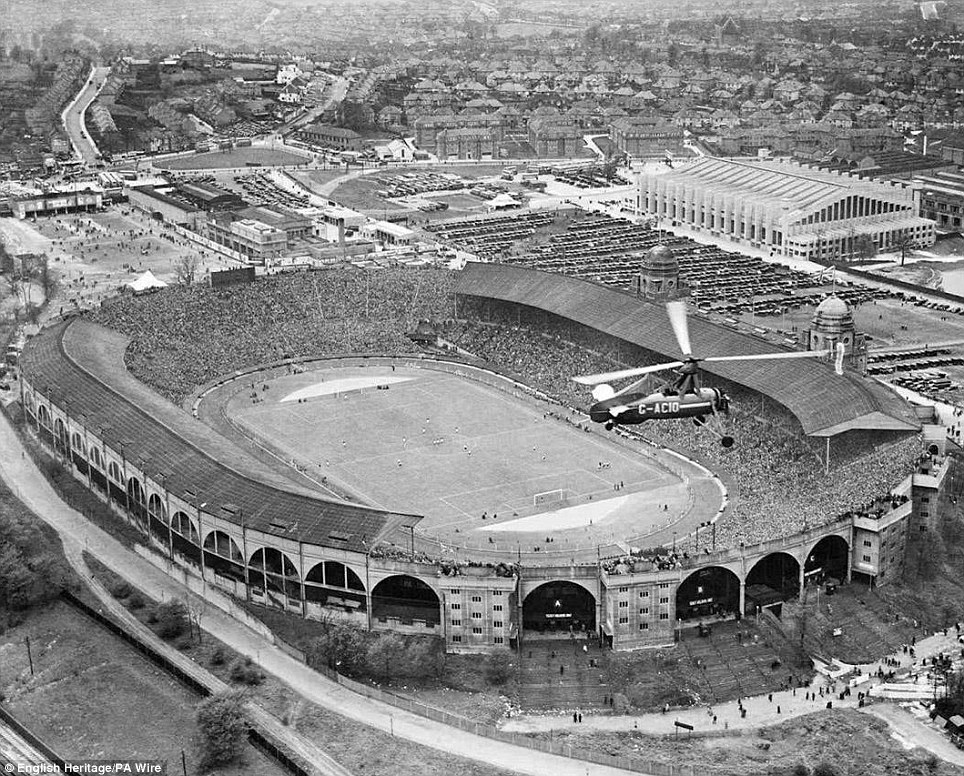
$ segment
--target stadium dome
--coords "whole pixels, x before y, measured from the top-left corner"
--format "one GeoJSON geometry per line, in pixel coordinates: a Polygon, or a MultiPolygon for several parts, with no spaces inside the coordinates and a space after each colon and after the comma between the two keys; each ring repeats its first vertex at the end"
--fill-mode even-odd
{"type": "Polygon", "coordinates": [[[815,310],[812,322],[813,329],[823,334],[834,335],[853,331],[855,326],[852,311],[845,301],[835,295],[832,295],[820,303],[815,310]]]}
{"type": "Polygon", "coordinates": [[[660,244],[655,246],[644,254],[642,260],[642,267],[643,271],[657,272],[665,274],[677,274],[679,270],[678,262],[672,249],[665,245],[660,244]]]}

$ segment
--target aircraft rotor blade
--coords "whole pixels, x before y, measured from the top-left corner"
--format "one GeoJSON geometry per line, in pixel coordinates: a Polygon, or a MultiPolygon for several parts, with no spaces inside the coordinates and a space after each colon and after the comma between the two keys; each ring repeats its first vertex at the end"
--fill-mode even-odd
{"type": "Polygon", "coordinates": [[[684,356],[688,357],[692,355],[691,345],[689,336],[687,314],[685,303],[678,300],[669,302],[666,305],[667,313],[677,341],[681,351],[684,356]]]}
{"type": "Polygon", "coordinates": [[[708,357],[700,360],[707,362],[746,361],[749,360],[770,360],[826,357],[832,351],[826,350],[818,350],[814,351],[800,351],[760,354],[708,357]]]}
{"type": "Polygon", "coordinates": [[[611,372],[575,377],[571,378],[576,382],[585,385],[595,385],[601,383],[607,383],[620,380],[675,368],[683,366],[684,362],[678,361],[611,372]]]}

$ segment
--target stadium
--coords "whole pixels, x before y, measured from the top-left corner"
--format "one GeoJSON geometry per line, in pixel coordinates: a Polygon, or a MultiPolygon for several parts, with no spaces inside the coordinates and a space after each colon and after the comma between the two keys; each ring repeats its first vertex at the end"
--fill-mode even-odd
{"type": "MultiPolygon", "coordinates": [[[[313,619],[342,618],[363,627],[438,636],[452,652],[498,651],[532,639],[589,632],[616,650],[667,645],[706,618],[736,618],[795,597],[807,585],[858,578],[881,585],[901,575],[906,538],[928,515],[926,504],[948,470],[942,442],[933,444],[922,466],[921,423],[910,406],[876,382],[822,362],[715,364],[706,377],[733,397],[734,451],[723,451],[714,438],[683,420],[607,432],[589,423],[583,411],[588,398],[571,376],[677,356],[661,306],[622,289],[526,267],[472,262],[462,271],[428,269],[330,270],[273,277],[231,288],[177,287],[146,297],[117,297],[91,314],[58,321],[29,342],[22,359],[22,400],[27,423],[87,487],[143,533],[154,554],[240,598],[313,619]]],[[[772,344],[694,316],[693,341],[717,354],[772,351],[772,344]]],[[[823,313],[840,312],[832,299],[823,313]]]]}

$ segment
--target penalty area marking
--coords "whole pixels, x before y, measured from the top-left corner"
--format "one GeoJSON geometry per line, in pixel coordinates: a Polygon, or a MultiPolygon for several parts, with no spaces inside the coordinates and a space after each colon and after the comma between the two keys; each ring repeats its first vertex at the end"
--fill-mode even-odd
{"type": "Polygon", "coordinates": [[[476,528],[476,530],[491,532],[519,532],[572,529],[598,524],[611,516],[627,503],[629,496],[623,496],[562,508],[557,510],[500,522],[495,524],[476,528]]]}
{"type": "Polygon", "coordinates": [[[349,377],[319,382],[293,392],[284,397],[279,401],[282,403],[370,388],[375,388],[381,385],[395,384],[409,381],[415,379],[412,377],[384,375],[382,376],[371,376],[349,377]]]}

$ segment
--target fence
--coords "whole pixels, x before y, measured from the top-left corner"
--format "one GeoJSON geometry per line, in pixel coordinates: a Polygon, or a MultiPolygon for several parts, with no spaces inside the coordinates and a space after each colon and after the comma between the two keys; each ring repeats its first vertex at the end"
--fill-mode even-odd
{"type": "MultiPolygon", "coordinates": [[[[7,709],[0,705],[0,720],[27,742],[50,762],[65,771],[65,760],[59,756],[41,739],[16,719],[7,709]]],[[[38,768],[35,772],[39,773],[43,772],[38,768]]]]}
{"type": "MultiPolygon", "coordinates": [[[[310,666],[313,670],[353,692],[414,714],[479,736],[546,753],[654,776],[695,776],[694,767],[689,765],[673,765],[634,757],[613,755],[576,748],[565,744],[537,739],[523,734],[501,731],[497,726],[472,721],[466,718],[351,679],[325,666],[310,666]]],[[[305,652],[275,637],[277,646],[299,661],[306,662],[305,652]]]]}
{"type": "MultiPolygon", "coordinates": [[[[71,591],[63,591],[62,598],[133,647],[156,666],[173,675],[185,685],[203,697],[208,697],[221,688],[219,680],[214,680],[215,684],[205,681],[204,670],[198,667],[196,671],[186,670],[150,645],[77,597],[71,591]]],[[[314,776],[317,772],[310,764],[301,762],[290,754],[286,746],[263,725],[256,719],[252,719],[249,731],[249,742],[262,751],[272,757],[296,776],[314,776]]]]}

